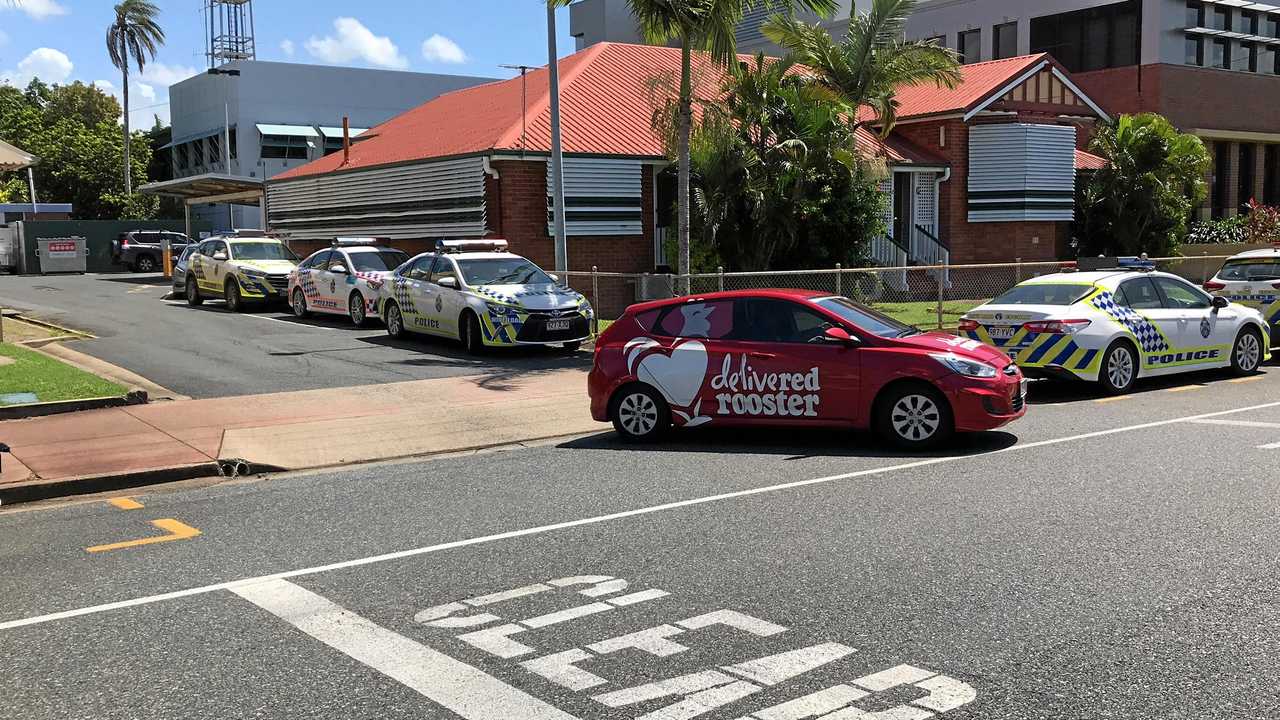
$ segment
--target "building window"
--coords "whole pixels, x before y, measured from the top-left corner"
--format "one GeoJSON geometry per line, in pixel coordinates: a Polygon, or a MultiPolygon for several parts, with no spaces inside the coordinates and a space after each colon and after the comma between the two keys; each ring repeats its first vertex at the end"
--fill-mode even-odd
{"type": "Polygon", "coordinates": [[[1229,50],[1229,41],[1222,39],[1213,39],[1210,47],[1211,51],[1208,65],[1214,67],[1228,69],[1231,67],[1229,50]]]}
{"type": "Polygon", "coordinates": [[[1240,11],[1236,16],[1236,32],[1253,35],[1256,35],[1258,30],[1258,17],[1256,13],[1249,11],[1240,11]]]}
{"type": "Polygon", "coordinates": [[[1216,220],[1225,216],[1225,205],[1227,193],[1228,168],[1230,161],[1230,142],[1215,142],[1212,197],[1212,215],[1216,220]]]}
{"type": "Polygon", "coordinates": [[[1072,72],[1078,72],[1136,65],[1140,56],[1139,0],[1127,0],[1122,2],[1075,11],[1033,18],[1031,22],[1030,48],[1032,53],[1049,52],[1072,72]]]}
{"type": "Polygon", "coordinates": [[[262,135],[261,150],[260,157],[264,159],[304,160],[308,158],[307,138],[303,137],[280,135],[262,135]]]}
{"type": "Polygon", "coordinates": [[[222,137],[214,135],[209,137],[207,141],[208,159],[209,164],[221,163],[222,159],[221,143],[222,137]]]}
{"type": "Polygon", "coordinates": [[[343,148],[343,138],[324,137],[324,155],[329,155],[342,150],[343,148]]]}
{"type": "Polygon", "coordinates": [[[1250,72],[1257,72],[1259,60],[1259,47],[1253,43],[1242,43],[1237,57],[1239,66],[1237,69],[1245,70],[1246,69],[1250,72]]]}
{"type": "Polygon", "coordinates": [[[1205,15],[1204,7],[1202,3],[1195,0],[1192,0],[1187,3],[1186,10],[1186,27],[1190,28],[1203,27],[1205,15]]]}
{"type": "Polygon", "coordinates": [[[1209,28],[1219,30],[1230,30],[1230,9],[1219,6],[1215,6],[1207,18],[1210,22],[1209,28]]]}
{"type": "Polygon", "coordinates": [[[229,153],[232,160],[238,159],[238,128],[232,127],[229,132],[229,153]]]}
{"type": "Polygon", "coordinates": [[[993,28],[993,59],[999,59],[1017,57],[1018,51],[1017,22],[1004,23],[993,28]]]}
{"type": "Polygon", "coordinates": [[[1269,37],[1276,38],[1280,38],[1280,15],[1267,15],[1262,24],[1261,33],[1269,37]]]}
{"type": "Polygon", "coordinates": [[[969,64],[981,61],[981,29],[975,29],[973,30],[963,31],[958,34],[958,44],[957,49],[962,64],[969,64]]]}
{"type": "Polygon", "coordinates": [[[1241,208],[1251,200],[1256,199],[1254,183],[1256,171],[1256,146],[1249,143],[1240,143],[1239,148],[1238,189],[1237,198],[1238,204],[1241,208]]]}
{"type": "Polygon", "coordinates": [[[1202,66],[1204,63],[1204,50],[1203,39],[1197,36],[1189,36],[1185,38],[1186,50],[1185,64],[1189,65],[1202,66]]]}
{"type": "Polygon", "coordinates": [[[182,143],[174,146],[175,154],[175,165],[178,170],[185,170],[189,166],[188,147],[186,143],[182,143]]]}
{"type": "Polygon", "coordinates": [[[201,138],[191,142],[191,146],[190,159],[192,167],[197,167],[205,165],[205,159],[204,142],[201,138]]]}
{"type": "Polygon", "coordinates": [[[1280,205],[1280,145],[1265,145],[1264,162],[1264,203],[1270,206],[1280,205]]]}

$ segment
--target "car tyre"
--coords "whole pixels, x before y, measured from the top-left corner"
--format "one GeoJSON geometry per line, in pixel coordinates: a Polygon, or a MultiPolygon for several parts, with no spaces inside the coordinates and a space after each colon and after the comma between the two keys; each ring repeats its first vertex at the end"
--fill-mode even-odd
{"type": "Polygon", "coordinates": [[[572,342],[568,342],[563,344],[562,349],[567,353],[576,353],[580,349],[582,345],[582,341],[574,341],[572,342]]]}
{"type": "Polygon", "coordinates": [[[474,313],[469,311],[464,313],[460,321],[460,341],[467,352],[472,355],[479,355],[483,353],[484,347],[479,319],[474,313]]]}
{"type": "Polygon", "coordinates": [[[385,314],[385,323],[387,332],[390,337],[394,339],[402,339],[406,336],[406,332],[402,313],[397,303],[393,302],[388,302],[385,314]]]}
{"type": "Polygon", "coordinates": [[[363,327],[368,323],[368,319],[366,309],[365,302],[362,295],[358,292],[353,292],[349,298],[348,309],[351,322],[357,327],[363,327]]]}
{"type": "Polygon", "coordinates": [[[136,259],[134,266],[134,271],[141,273],[150,273],[155,272],[157,265],[155,258],[150,255],[141,255],[136,259]]]}
{"type": "Polygon", "coordinates": [[[1250,326],[1241,330],[1232,346],[1231,365],[1232,372],[1238,376],[1245,376],[1255,374],[1262,363],[1263,346],[1261,333],[1250,326]]]}
{"type": "Polygon", "coordinates": [[[943,395],[933,387],[922,383],[912,383],[893,386],[877,401],[875,412],[875,429],[879,435],[901,448],[909,450],[926,450],[944,443],[954,434],[954,418],[949,404],[943,395]]]}
{"type": "Polygon", "coordinates": [[[189,306],[196,307],[203,304],[203,298],[200,293],[197,281],[193,276],[188,276],[186,283],[185,299],[189,306]]]}
{"type": "Polygon", "coordinates": [[[1138,377],[1139,369],[1139,357],[1134,347],[1129,343],[1122,341],[1115,341],[1108,347],[1103,356],[1099,373],[1099,383],[1106,392],[1112,395],[1120,395],[1129,392],[1133,387],[1138,377]]]}
{"type": "Polygon", "coordinates": [[[668,431],[671,425],[670,409],[664,398],[650,386],[639,384],[634,384],[625,387],[615,393],[610,403],[609,416],[617,433],[622,440],[632,443],[641,443],[655,441],[668,431]]]}
{"type": "Polygon", "coordinates": [[[229,278],[224,285],[224,299],[228,310],[235,313],[239,313],[244,312],[244,302],[240,292],[240,288],[238,282],[233,278],[229,278]]]}
{"type": "Polygon", "coordinates": [[[305,295],[300,288],[296,288],[293,293],[290,304],[294,315],[300,319],[304,319],[310,316],[310,311],[307,306],[305,295]]]}

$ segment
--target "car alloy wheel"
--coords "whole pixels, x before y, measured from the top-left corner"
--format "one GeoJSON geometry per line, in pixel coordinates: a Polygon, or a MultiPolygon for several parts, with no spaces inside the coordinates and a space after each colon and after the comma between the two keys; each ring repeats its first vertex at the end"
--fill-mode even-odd
{"type": "Polygon", "coordinates": [[[242,300],[238,283],[234,280],[229,280],[224,287],[224,297],[227,308],[232,312],[241,312],[242,308],[242,300]]]}
{"type": "Polygon", "coordinates": [[[629,434],[636,436],[644,436],[652,432],[656,426],[658,414],[656,405],[648,395],[643,393],[634,393],[624,397],[619,406],[618,415],[620,421],[629,434]]]}
{"type": "Polygon", "coordinates": [[[938,432],[942,421],[941,413],[933,399],[920,394],[910,394],[900,398],[891,411],[891,424],[898,436],[914,443],[925,443],[938,432]]]}
{"type": "Polygon", "coordinates": [[[1236,341],[1233,353],[1233,366],[1238,373],[1249,374],[1256,371],[1261,361],[1262,352],[1259,337],[1254,331],[1246,330],[1241,332],[1236,341]]]}
{"type": "Polygon", "coordinates": [[[365,324],[366,318],[364,302],[362,296],[358,293],[353,293],[349,301],[349,313],[352,323],[357,326],[361,326],[365,324]]]}
{"type": "Polygon", "coordinates": [[[198,284],[194,276],[188,276],[186,283],[186,301],[191,306],[198,306],[203,303],[203,299],[200,294],[198,284]]]}
{"type": "Polygon", "coordinates": [[[651,387],[640,384],[635,384],[619,391],[611,400],[609,408],[609,415],[616,431],[622,439],[628,442],[644,442],[658,439],[671,425],[671,414],[665,399],[651,387]]]}
{"type": "Polygon", "coordinates": [[[138,258],[136,262],[137,271],[141,273],[150,273],[155,271],[156,265],[154,259],[149,256],[145,255],[138,258]]]}
{"type": "Polygon", "coordinates": [[[401,337],[404,331],[403,320],[401,312],[398,305],[392,303],[387,311],[386,320],[386,325],[389,335],[394,338],[401,337]]]}
{"type": "Polygon", "coordinates": [[[304,294],[301,289],[297,289],[293,292],[291,307],[296,317],[300,318],[304,318],[308,316],[309,312],[307,308],[304,294]]]}
{"type": "Polygon", "coordinates": [[[1122,345],[1116,345],[1108,354],[1104,370],[1110,388],[1118,392],[1122,392],[1126,390],[1133,384],[1135,376],[1135,362],[1133,353],[1126,347],[1122,345]]]}

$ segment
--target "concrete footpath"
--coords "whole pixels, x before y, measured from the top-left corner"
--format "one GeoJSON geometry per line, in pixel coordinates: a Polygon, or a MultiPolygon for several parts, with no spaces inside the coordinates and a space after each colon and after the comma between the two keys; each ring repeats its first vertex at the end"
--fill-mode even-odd
{"type": "Polygon", "coordinates": [[[282,393],[199,400],[184,400],[0,422],[0,441],[11,446],[0,470],[0,501],[10,502],[217,474],[219,462],[244,461],[253,469],[303,469],[479,448],[585,433],[606,428],[590,418],[585,369],[559,369],[282,393]]]}

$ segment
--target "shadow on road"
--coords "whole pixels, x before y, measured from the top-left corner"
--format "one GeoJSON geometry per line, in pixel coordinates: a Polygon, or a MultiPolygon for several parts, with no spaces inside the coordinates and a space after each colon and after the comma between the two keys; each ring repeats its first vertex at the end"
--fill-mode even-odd
{"type": "Polygon", "coordinates": [[[560,444],[559,448],[605,450],[632,452],[682,452],[728,454],[761,454],[785,456],[790,461],[817,457],[886,458],[910,460],[940,457],[978,455],[1002,450],[1017,444],[1017,437],[1007,432],[992,432],[960,434],[947,445],[927,453],[901,451],[887,447],[883,441],[871,433],[835,428],[704,428],[672,431],[660,444],[635,444],[624,442],[611,432],[576,439],[560,444]]]}
{"type": "MultiPolygon", "coordinates": [[[[1055,405],[1098,400],[1114,397],[1103,390],[1099,385],[1082,381],[1060,380],[1049,379],[1032,382],[1028,392],[1028,400],[1030,405],[1055,405]]],[[[1208,386],[1235,379],[1229,370],[1215,369],[1170,376],[1164,376],[1138,380],[1133,390],[1129,395],[1140,396],[1144,394],[1191,386],[1208,386]]],[[[1265,368],[1261,374],[1268,373],[1265,368]]]]}
{"type": "Polygon", "coordinates": [[[99,280],[109,282],[127,284],[164,286],[173,284],[172,278],[166,277],[161,273],[144,274],[140,274],[126,273],[128,274],[110,275],[104,275],[97,278],[99,280]]]}

